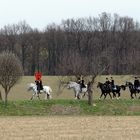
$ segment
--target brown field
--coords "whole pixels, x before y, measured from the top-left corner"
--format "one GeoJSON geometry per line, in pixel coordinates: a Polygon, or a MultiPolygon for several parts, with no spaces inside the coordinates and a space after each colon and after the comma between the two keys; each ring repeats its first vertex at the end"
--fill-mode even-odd
{"type": "Polygon", "coordinates": [[[62,116],[51,116],[49,117],[0,117],[0,139],[3,140],[56,140],[139,140],[140,138],[140,117],[108,117],[102,116],[104,117],[93,117],[89,116],[83,117],[78,116],[74,117],[62,116]]]}
{"type": "MultiPolygon", "coordinates": [[[[11,100],[24,100],[28,99],[32,96],[32,92],[27,92],[27,84],[33,82],[34,82],[34,76],[24,76],[15,87],[12,88],[8,96],[8,99],[11,100]]],[[[64,90],[59,96],[57,95],[58,87],[58,83],[59,81],[57,76],[44,76],[42,77],[43,85],[48,85],[52,88],[53,92],[53,94],[52,94],[54,99],[73,99],[74,97],[74,95],[73,90],[64,89],[64,90]]],[[[134,80],[134,76],[130,76],[132,75],[128,76],[113,76],[116,84],[121,85],[121,84],[125,84],[126,81],[130,81],[133,82],[134,80]]],[[[100,76],[98,77],[97,77],[95,82],[94,89],[94,99],[98,99],[100,95],[100,89],[97,89],[97,83],[98,81],[102,82],[106,82],[105,81],[106,76],[100,76]]],[[[126,98],[128,99],[130,98],[130,94],[127,87],[127,90],[125,91],[121,91],[122,94],[121,95],[122,98],[126,98]]],[[[1,87],[0,86],[0,90],[1,90],[3,94],[3,91],[1,87]]],[[[41,95],[41,98],[44,98],[44,95],[41,95]]]]}

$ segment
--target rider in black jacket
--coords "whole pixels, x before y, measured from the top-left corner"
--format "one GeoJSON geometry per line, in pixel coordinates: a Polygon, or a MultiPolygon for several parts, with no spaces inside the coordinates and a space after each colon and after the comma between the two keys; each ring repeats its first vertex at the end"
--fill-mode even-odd
{"type": "Polygon", "coordinates": [[[85,83],[84,85],[84,80],[82,79],[83,80],[78,80],[78,84],[80,84],[80,92],[82,92],[82,88],[86,88],[85,83]]]}
{"type": "Polygon", "coordinates": [[[140,87],[140,82],[137,77],[135,77],[134,84],[135,89],[138,89],[139,85],[140,87]]]}
{"type": "Polygon", "coordinates": [[[116,87],[114,83],[114,80],[112,76],[111,79],[109,80],[111,80],[110,84],[112,88],[113,89],[117,88],[116,87]]]}
{"type": "Polygon", "coordinates": [[[37,86],[37,90],[39,94],[41,89],[42,91],[43,89],[42,80],[40,79],[41,80],[36,80],[35,82],[37,86]]]}

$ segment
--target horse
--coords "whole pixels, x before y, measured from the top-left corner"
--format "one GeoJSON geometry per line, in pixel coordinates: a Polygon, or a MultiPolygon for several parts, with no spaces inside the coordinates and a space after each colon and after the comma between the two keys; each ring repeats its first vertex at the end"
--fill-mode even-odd
{"type": "Polygon", "coordinates": [[[121,89],[125,90],[126,89],[125,85],[120,85],[122,86],[116,85],[113,87],[111,85],[111,91],[113,94],[114,96],[115,94],[115,98],[117,93],[118,95],[117,99],[121,98],[120,97],[121,92],[120,94],[121,89]]]}
{"type": "Polygon", "coordinates": [[[112,100],[112,97],[110,93],[112,92],[113,94],[113,98],[115,98],[117,93],[118,95],[117,99],[121,98],[120,97],[120,93],[121,89],[125,90],[125,85],[120,85],[122,86],[116,85],[115,84],[115,89],[113,86],[105,84],[106,83],[102,83],[98,82],[97,88],[100,87],[102,93],[101,94],[99,99],[101,99],[101,98],[104,94],[104,100],[109,93],[109,95],[112,100]]]}
{"type": "Polygon", "coordinates": [[[79,84],[75,82],[70,81],[67,85],[68,90],[69,89],[73,89],[75,94],[75,99],[80,99],[80,97],[81,99],[80,94],[83,93],[85,94],[81,97],[84,97],[85,95],[86,93],[87,95],[87,85],[84,86],[86,86],[84,89],[83,87],[81,92],[81,90],[80,84],[79,84]]]}
{"type": "MultiPolygon", "coordinates": [[[[33,94],[31,98],[31,101],[36,95],[40,100],[39,94],[37,89],[37,85],[33,83],[29,83],[31,84],[28,84],[28,89],[26,90],[31,91],[32,89],[33,94]]],[[[51,99],[52,98],[51,94],[52,90],[49,86],[43,86],[43,90],[40,90],[40,94],[41,93],[43,92],[45,95],[45,99],[51,99]]]]}
{"type": "Polygon", "coordinates": [[[104,100],[108,94],[109,94],[109,95],[112,100],[112,97],[110,93],[111,93],[111,89],[110,89],[109,85],[108,85],[104,83],[98,82],[97,87],[98,88],[100,88],[101,92],[101,94],[99,98],[99,101],[104,94],[104,100]]]}
{"type": "MultiPolygon", "coordinates": [[[[133,94],[135,95],[135,98],[137,98],[136,94],[139,93],[140,93],[140,90],[135,88],[135,86],[131,83],[133,82],[126,82],[126,87],[129,87],[129,90],[131,94],[130,97],[131,95],[131,99],[134,99],[133,94]]],[[[140,100],[140,97],[139,98],[140,100]]]]}

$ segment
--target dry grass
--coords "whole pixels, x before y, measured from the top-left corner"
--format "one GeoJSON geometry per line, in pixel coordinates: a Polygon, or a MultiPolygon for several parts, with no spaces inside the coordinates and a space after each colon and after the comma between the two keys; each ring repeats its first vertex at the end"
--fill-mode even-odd
{"type": "MultiPolygon", "coordinates": [[[[8,96],[9,100],[24,100],[29,99],[32,95],[32,93],[31,92],[27,92],[27,84],[33,82],[34,84],[34,76],[24,76],[18,84],[14,87],[13,87],[8,96]]],[[[72,99],[74,98],[74,94],[72,90],[64,89],[63,93],[58,96],[57,94],[58,88],[58,83],[59,81],[57,76],[43,76],[42,80],[44,85],[48,85],[52,88],[53,92],[53,98],[58,99],[72,99]]],[[[113,76],[116,84],[121,85],[121,84],[125,84],[126,81],[132,81],[133,83],[134,77],[135,76],[129,76],[125,75],[127,76],[113,76]]],[[[105,80],[106,76],[101,76],[97,77],[95,82],[94,89],[94,98],[97,99],[99,98],[100,94],[100,89],[97,89],[97,82],[105,82],[105,80]]],[[[128,89],[125,91],[121,91],[122,94],[121,95],[122,98],[126,98],[128,99],[130,98],[130,94],[128,90],[128,89]]],[[[44,98],[44,95],[41,95],[41,98],[44,98]]],[[[0,86],[0,88],[2,91],[3,92],[2,88],[0,86]]]]}
{"type": "Polygon", "coordinates": [[[10,139],[19,140],[28,140],[26,139],[35,140],[124,140],[139,140],[140,136],[140,117],[87,117],[82,117],[78,116],[74,117],[70,117],[58,116],[54,117],[50,116],[52,117],[0,117],[0,136],[1,140],[6,140],[10,139]]]}

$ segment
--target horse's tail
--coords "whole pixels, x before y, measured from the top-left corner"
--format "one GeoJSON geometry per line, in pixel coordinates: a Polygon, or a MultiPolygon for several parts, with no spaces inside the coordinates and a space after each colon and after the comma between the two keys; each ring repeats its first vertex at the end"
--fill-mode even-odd
{"type": "Polygon", "coordinates": [[[30,91],[31,89],[31,83],[29,84],[28,82],[27,87],[27,91],[30,91]]]}
{"type": "Polygon", "coordinates": [[[126,86],[124,85],[119,86],[124,90],[126,89],[126,86]]]}

